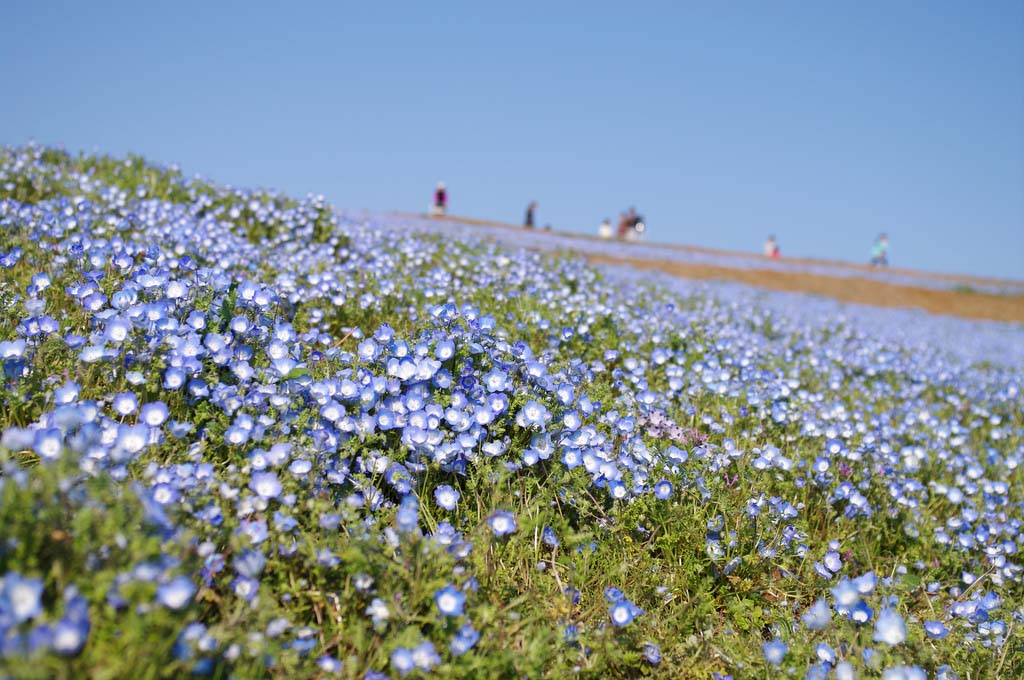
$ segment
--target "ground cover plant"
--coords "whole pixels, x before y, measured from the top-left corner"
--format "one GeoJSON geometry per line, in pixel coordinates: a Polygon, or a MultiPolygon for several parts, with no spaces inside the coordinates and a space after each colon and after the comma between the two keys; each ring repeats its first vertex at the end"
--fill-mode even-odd
{"type": "MultiPolygon", "coordinates": [[[[729,287],[679,288],[629,272],[594,270],[572,255],[536,253],[440,232],[389,216],[342,216],[319,198],[226,187],[141,160],[83,156],[33,145],[3,150],[0,160],[0,676],[23,678],[294,677],[801,677],[972,678],[1024,676],[1021,541],[1024,418],[1019,327],[1000,327],[999,338],[1017,351],[951,352],[991,327],[963,323],[960,336],[903,343],[846,311],[729,287]]],[[[872,324],[903,319],[895,312],[875,311],[872,324]]]]}

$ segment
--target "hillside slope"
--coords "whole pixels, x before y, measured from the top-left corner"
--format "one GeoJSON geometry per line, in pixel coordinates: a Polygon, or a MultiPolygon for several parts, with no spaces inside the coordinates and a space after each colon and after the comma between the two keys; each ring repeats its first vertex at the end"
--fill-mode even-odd
{"type": "Polygon", "coordinates": [[[822,295],[846,302],[892,307],[907,307],[960,317],[1024,323],[1024,282],[958,275],[940,274],[895,268],[878,269],[863,265],[793,258],[774,260],[756,255],[669,244],[605,241],[589,236],[564,232],[542,232],[490,221],[449,216],[441,219],[426,218],[443,225],[457,225],[474,228],[480,236],[493,238],[510,245],[525,245],[545,250],[562,249],[578,253],[594,263],[627,265],[697,280],[733,281],[768,289],[822,295]]]}
{"type": "Polygon", "coordinates": [[[320,199],[223,186],[140,160],[77,155],[32,145],[0,151],[0,678],[404,678],[872,677],[1023,678],[1024,535],[1024,330],[1021,326],[836,302],[826,298],[695,281],[618,266],[596,268],[577,255],[510,247],[425,220],[340,214],[320,199]]]}

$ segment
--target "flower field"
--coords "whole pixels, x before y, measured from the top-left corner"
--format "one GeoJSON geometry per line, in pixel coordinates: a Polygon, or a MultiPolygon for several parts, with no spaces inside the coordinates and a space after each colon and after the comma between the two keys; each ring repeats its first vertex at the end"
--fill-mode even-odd
{"type": "Polygon", "coordinates": [[[339,214],[321,198],[227,187],[138,159],[83,156],[32,145],[0,151],[0,677],[27,678],[384,678],[388,677],[1011,678],[1024,676],[1024,537],[1024,327],[838,304],[821,299],[588,266],[575,254],[493,242],[467,230],[409,218],[339,214]]]}

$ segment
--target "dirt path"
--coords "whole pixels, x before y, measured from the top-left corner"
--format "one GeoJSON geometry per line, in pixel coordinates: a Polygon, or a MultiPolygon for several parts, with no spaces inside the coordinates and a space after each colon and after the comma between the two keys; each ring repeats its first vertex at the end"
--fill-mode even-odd
{"type": "Polygon", "coordinates": [[[654,270],[689,279],[734,281],[767,289],[818,294],[847,302],[889,307],[918,308],[931,312],[970,318],[1024,323],[1024,296],[995,295],[977,292],[966,292],[905,286],[857,277],[834,277],[802,273],[767,270],[740,269],[637,258],[592,256],[587,259],[594,264],[623,264],[644,270],[654,270]]]}

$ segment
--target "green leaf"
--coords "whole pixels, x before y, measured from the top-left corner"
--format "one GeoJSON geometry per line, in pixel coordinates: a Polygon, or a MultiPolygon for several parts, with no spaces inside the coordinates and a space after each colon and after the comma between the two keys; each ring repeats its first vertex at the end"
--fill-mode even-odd
{"type": "Polygon", "coordinates": [[[284,380],[291,380],[306,376],[312,375],[307,368],[299,366],[301,367],[295,367],[284,376],[284,380]]]}

